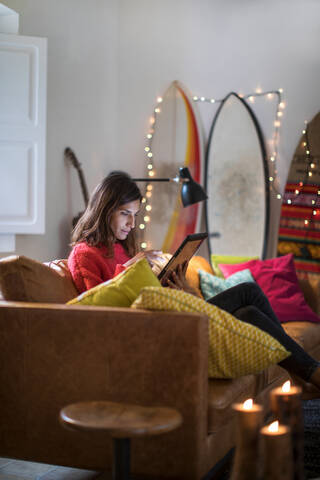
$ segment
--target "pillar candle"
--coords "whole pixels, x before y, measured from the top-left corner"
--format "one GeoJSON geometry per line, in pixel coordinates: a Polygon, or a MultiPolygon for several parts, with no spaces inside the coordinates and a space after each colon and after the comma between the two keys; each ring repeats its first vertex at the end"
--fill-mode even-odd
{"type": "Polygon", "coordinates": [[[293,480],[293,464],[290,427],[284,425],[280,425],[277,420],[268,426],[264,426],[260,431],[261,439],[262,472],[263,480],[293,480]]]}
{"type": "Polygon", "coordinates": [[[304,471],[304,431],[302,405],[301,399],[302,391],[300,387],[291,385],[290,380],[280,387],[273,389],[270,395],[270,401],[271,409],[275,416],[280,422],[282,424],[290,426],[292,439],[292,446],[294,462],[294,480],[302,480],[305,478],[304,471]]]}
{"type": "Polygon", "coordinates": [[[249,399],[242,404],[234,404],[233,409],[235,412],[235,423],[236,447],[231,477],[231,480],[255,480],[259,475],[259,463],[258,456],[259,450],[258,446],[259,434],[263,419],[263,410],[262,406],[253,403],[252,399],[249,399]]]}

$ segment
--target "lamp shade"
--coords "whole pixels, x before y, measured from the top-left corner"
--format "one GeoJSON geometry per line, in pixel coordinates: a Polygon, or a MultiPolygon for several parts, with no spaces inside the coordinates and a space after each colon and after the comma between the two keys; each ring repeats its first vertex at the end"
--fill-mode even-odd
{"type": "Polygon", "coordinates": [[[208,197],[201,185],[194,181],[190,173],[188,168],[184,167],[179,169],[179,175],[182,180],[181,195],[181,199],[184,207],[206,200],[208,197]]]}

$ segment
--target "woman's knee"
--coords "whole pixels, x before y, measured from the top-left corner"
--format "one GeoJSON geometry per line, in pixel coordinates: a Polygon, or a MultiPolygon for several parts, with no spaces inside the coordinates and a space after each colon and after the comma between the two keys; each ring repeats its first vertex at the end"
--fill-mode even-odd
{"type": "Polygon", "coordinates": [[[260,287],[257,283],[253,282],[245,282],[239,285],[241,285],[243,289],[243,290],[247,290],[245,291],[254,295],[258,295],[262,293],[263,293],[260,287]]]}

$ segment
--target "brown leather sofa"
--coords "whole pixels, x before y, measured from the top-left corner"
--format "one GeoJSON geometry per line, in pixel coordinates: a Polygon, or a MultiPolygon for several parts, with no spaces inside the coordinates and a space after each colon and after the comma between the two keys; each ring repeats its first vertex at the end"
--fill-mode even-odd
{"type": "MultiPolygon", "coordinates": [[[[270,389],[283,383],[289,376],[279,366],[273,366],[259,374],[230,380],[208,379],[208,329],[206,315],[143,311],[120,308],[67,306],[62,303],[75,294],[74,286],[63,270],[55,271],[46,266],[22,257],[10,257],[0,261],[0,288],[5,299],[0,302],[0,456],[99,470],[110,468],[112,459],[112,443],[110,438],[101,434],[76,433],[63,428],[58,421],[59,410],[69,403],[86,400],[107,400],[145,405],[166,406],[177,408],[183,416],[183,425],[172,433],[132,441],[132,468],[134,472],[162,478],[199,479],[204,477],[227,453],[234,445],[232,404],[251,397],[267,406],[270,389]]],[[[286,330],[314,356],[320,359],[320,324],[300,323],[285,324],[286,330]]],[[[311,306],[319,312],[319,285],[302,282],[302,287],[311,306]]]]}

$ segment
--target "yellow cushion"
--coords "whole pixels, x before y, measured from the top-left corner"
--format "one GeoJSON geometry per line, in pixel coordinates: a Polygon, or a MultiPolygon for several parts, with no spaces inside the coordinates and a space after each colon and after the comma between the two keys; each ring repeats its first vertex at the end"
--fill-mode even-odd
{"type": "Polygon", "coordinates": [[[139,296],[133,304],[131,308],[141,308],[155,310],[170,310],[183,312],[200,313],[207,314],[209,321],[209,360],[208,371],[209,377],[218,378],[234,378],[250,374],[258,373],[270,365],[277,363],[291,354],[273,337],[254,326],[242,321],[213,305],[199,298],[185,292],[161,287],[147,287],[142,289],[139,296]]]}
{"type": "Polygon", "coordinates": [[[223,255],[211,254],[211,262],[213,270],[216,276],[223,278],[224,278],[224,276],[220,268],[219,269],[219,264],[233,264],[242,263],[253,259],[257,259],[260,257],[256,256],[243,256],[223,255]]]}
{"type": "Polygon", "coordinates": [[[129,307],[139,294],[140,291],[143,287],[150,286],[160,287],[160,282],[154,274],[146,259],[141,259],[112,279],[106,282],[100,284],[85,292],[67,303],[70,304],[76,304],[102,306],[108,306],[129,307]]]}

